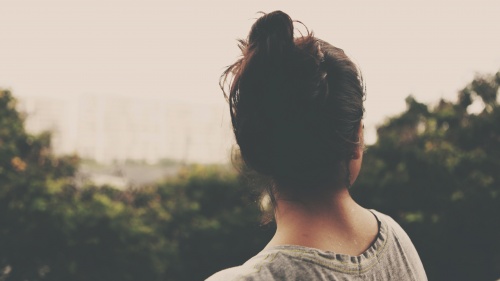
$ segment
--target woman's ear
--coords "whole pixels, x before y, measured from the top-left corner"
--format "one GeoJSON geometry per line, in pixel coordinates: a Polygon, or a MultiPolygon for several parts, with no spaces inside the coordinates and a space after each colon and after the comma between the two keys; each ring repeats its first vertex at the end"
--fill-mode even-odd
{"type": "Polygon", "coordinates": [[[358,143],[353,152],[352,157],[353,160],[361,158],[363,153],[364,140],[363,135],[363,130],[364,126],[361,120],[360,123],[358,131],[358,143]]]}
{"type": "Polygon", "coordinates": [[[354,160],[361,158],[362,150],[361,146],[358,145],[354,150],[352,157],[353,161],[354,160]]]}

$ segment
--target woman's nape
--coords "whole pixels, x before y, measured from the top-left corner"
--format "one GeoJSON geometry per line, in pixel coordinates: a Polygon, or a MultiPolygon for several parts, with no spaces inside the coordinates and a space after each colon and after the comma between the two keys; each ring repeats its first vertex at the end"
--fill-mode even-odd
{"type": "MultiPolygon", "coordinates": [[[[376,239],[379,229],[376,218],[371,212],[357,204],[349,194],[348,186],[331,187],[332,192],[328,196],[319,197],[311,201],[304,201],[290,200],[277,196],[276,200],[275,217],[277,228],[275,235],[265,248],[270,248],[281,245],[296,245],[355,256],[359,255],[368,249],[376,239]]],[[[363,149],[360,145],[355,151],[349,164],[351,185],[355,181],[360,171],[363,155],[363,149]]],[[[362,125],[359,130],[359,140],[363,139],[362,125]]]]}

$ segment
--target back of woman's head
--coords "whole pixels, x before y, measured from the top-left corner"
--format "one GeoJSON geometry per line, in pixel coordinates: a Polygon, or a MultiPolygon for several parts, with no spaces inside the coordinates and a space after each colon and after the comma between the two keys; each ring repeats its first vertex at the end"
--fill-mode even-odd
{"type": "Polygon", "coordinates": [[[271,178],[275,184],[274,192],[294,197],[323,193],[329,187],[349,184],[349,173],[348,164],[359,143],[358,132],[363,113],[364,88],[362,79],[357,67],[341,50],[315,37],[308,30],[306,35],[295,38],[293,22],[288,15],[280,11],[275,11],[264,15],[255,22],[246,40],[240,40],[241,58],[228,68],[221,77],[221,86],[229,85],[229,89],[226,95],[230,105],[230,111],[234,133],[244,162],[252,169],[271,178]]]}

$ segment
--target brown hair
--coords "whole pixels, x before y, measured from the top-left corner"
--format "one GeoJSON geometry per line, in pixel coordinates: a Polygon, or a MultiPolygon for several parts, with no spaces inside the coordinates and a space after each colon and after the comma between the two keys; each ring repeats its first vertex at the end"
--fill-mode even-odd
{"type": "Polygon", "coordinates": [[[275,185],[267,189],[273,203],[275,193],[298,198],[306,196],[323,194],[332,184],[337,185],[350,184],[348,164],[359,141],[358,136],[359,125],[364,113],[363,103],[365,95],[364,85],[360,71],[341,49],[335,47],[313,36],[311,31],[295,39],[293,22],[289,16],[280,10],[263,15],[254,23],[246,40],[239,40],[242,57],[224,71],[220,83],[229,104],[233,129],[243,159],[247,166],[272,179],[275,185]],[[224,89],[228,85],[228,92],[224,89]]]}

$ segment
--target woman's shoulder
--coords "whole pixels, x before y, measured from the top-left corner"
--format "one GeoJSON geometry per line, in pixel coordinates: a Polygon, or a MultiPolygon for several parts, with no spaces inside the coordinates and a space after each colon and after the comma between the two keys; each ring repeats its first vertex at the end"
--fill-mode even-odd
{"type": "Polygon", "coordinates": [[[390,246],[391,249],[388,254],[391,260],[396,261],[400,260],[400,264],[406,264],[408,267],[409,274],[415,276],[415,280],[427,280],[426,274],[418,253],[413,243],[408,235],[404,230],[393,218],[389,216],[374,210],[371,210],[381,222],[386,224],[388,237],[387,239],[391,241],[390,246]]]}
{"type": "Polygon", "coordinates": [[[416,251],[411,240],[408,235],[400,225],[391,217],[378,211],[372,209],[371,212],[374,213],[377,218],[381,223],[386,225],[388,234],[392,236],[397,240],[401,242],[410,246],[411,246],[412,250],[416,251]]]}
{"type": "MultiPolygon", "coordinates": [[[[265,262],[268,257],[264,250],[258,254],[247,261],[242,265],[225,269],[218,272],[209,277],[206,281],[237,281],[243,281],[263,280],[259,277],[259,272],[262,267],[262,263],[265,262]]],[[[264,280],[270,280],[269,278],[264,280]]]]}
{"type": "Polygon", "coordinates": [[[208,278],[207,281],[234,280],[252,281],[257,280],[297,280],[308,279],[308,276],[318,276],[317,280],[331,280],[330,275],[342,276],[350,280],[356,275],[363,274],[367,277],[366,280],[383,280],[390,276],[400,276],[404,280],[427,280],[423,267],[416,250],[407,234],[396,221],[389,216],[374,210],[370,210],[379,221],[379,233],[377,239],[368,250],[361,255],[356,257],[295,245],[276,246],[262,251],[240,266],[234,267],[220,271],[208,278]]]}
{"type": "Polygon", "coordinates": [[[239,269],[243,266],[236,266],[238,267],[234,267],[222,270],[216,273],[209,277],[206,281],[211,281],[234,280],[238,280],[238,275],[242,276],[241,275],[241,269],[239,269]]]}

